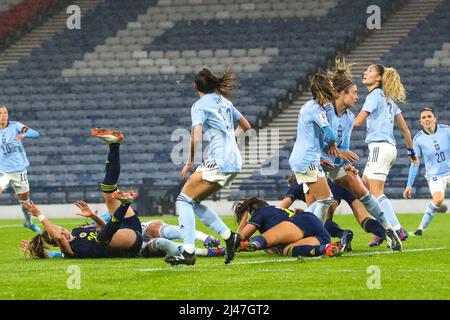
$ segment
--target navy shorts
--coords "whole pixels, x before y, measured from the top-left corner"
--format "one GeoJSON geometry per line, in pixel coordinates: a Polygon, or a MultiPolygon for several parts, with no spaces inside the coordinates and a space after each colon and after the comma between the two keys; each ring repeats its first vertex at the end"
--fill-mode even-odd
{"type": "Polygon", "coordinates": [[[304,212],[300,213],[296,213],[290,218],[292,222],[304,232],[304,238],[313,237],[317,238],[321,245],[324,245],[330,243],[331,239],[330,235],[323,225],[319,218],[318,218],[313,214],[309,212],[304,212]]]}
{"type": "Polygon", "coordinates": [[[350,205],[355,199],[355,198],[348,190],[333,182],[329,180],[328,179],[328,183],[331,191],[335,200],[344,200],[350,205]]]}
{"type": "Polygon", "coordinates": [[[139,255],[143,244],[142,229],[141,223],[139,219],[135,214],[134,216],[127,218],[124,219],[121,223],[119,230],[122,229],[131,229],[135,232],[136,236],[136,240],[134,244],[127,251],[126,249],[127,256],[131,257],[135,257],[139,255]]]}

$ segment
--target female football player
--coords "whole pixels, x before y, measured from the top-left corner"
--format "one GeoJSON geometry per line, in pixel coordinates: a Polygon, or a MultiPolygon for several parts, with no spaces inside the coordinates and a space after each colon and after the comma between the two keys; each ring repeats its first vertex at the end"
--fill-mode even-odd
{"type": "Polygon", "coordinates": [[[35,138],[39,136],[38,132],[31,129],[19,122],[9,121],[8,109],[4,106],[0,104],[0,190],[0,194],[7,189],[9,185],[13,188],[20,203],[25,219],[23,226],[30,229],[35,232],[40,233],[41,229],[32,222],[32,217],[25,205],[26,203],[30,202],[30,189],[28,180],[27,169],[29,162],[23,144],[23,138],[35,138]]]}
{"type": "MultiPolygon", "coordinates": [[[[446,212],[447,208],[443,203],[447,186],[450,182],[450,127],[446,125],[437,124],[437,119],[432,108],[425,108],[420,111],[420,123],[423,130],[417,133],[413,139],[414,149],[420,160],[425,163],[425,176],[428,182],[432,200],[427,207],[420,225],[414,234],[417,236],[421,236],[426,228],[432,220],[437,212],[446,212]]],[[[407,186],[404,192],[405,199],[412,198],[412,187],[419,170],[420,163],[412,163],[410,167],[407,186]]]]}
{"type": "Polygon", "coordinates": [[[338,245],[334,244],[330,244],[330,235],[324,227],[322,223],[314,214],[307,212],[301,212],[295,213],[288,209],[278,208],[269,205],[266,201],[255,198],[242,199],[234,204],[234,211],[236,220],[239,224],[239,232],[244,240],[250,239],[246,249],[252,251],[274,248],[279,253],[290,256],[318,256],[326,254],[330,256],[335,256],[339,254],[340,250],[338,245]],[[256,231],[260,231],[260,235],[250,238],[256,231]]]}
{"type": "Polygon", "coordinates": [[[97,225],[84,228],[74,228],[70,234],[66,229],[56,226],[47,219],[33,203],[25,204],[31,213],[41,221],[45,230],[42,234],[35,237],[28,243],[28,252],[32,257],[47,258],[46,244],[57,245],[66,258],[96,258],[119,257],[137,257],[141,251],[143,240],[141,232],[141,224],[134,211],[130,206],[137,196],[134,192],[124,193],[118,190],[117,183],[120,173],[120,156],[119,147],[125,136],[120,132],[104,129],[95,129],[90,133],[109,144],[108,160],[106,164],[105,176],[101,186],[105,202],[109,212],[113,213],[110,221],[106,223],[96,215],[91,216],[97,225]]]}
{"type": "Polygon", "coordinates": [[[414,152],[412,138],[407,124],[397,104],[406,100],[406,94],[398,73],[396,69],[378,64],[374,64],[369,66],[363,75],[363,79],[362,83],[366,86],[369,92],[361,111],[354,121],[354,127],[360,127],[365,120],[367,127],[367,133],[365,141],[368,145],[369,149],[369,154],[366,166],[363,175],[363,180],[373,195],[377,197],[384,214],[400,238],[406,239],[407,235],[401,226],[394,212],[392,205],[389,200],[384,194],[384,190],[385,182],[391,168],[395,161],[397,154],[396,143],[394,135],[394,121],[399,126],[404,138],[407,147],[408,155],[412,161],[417,162],[417,158],[414,152]]]}
{"type": "MultiPolygon", "coordinates": [[[[354,120],[354,115],[350,110],[356,103],[358,97],[356,84],[351,80],[351,65],[346,65],[344,59],[337,57],[335,61],[336,65],[336,71],[327,71],[329,76],[337,93],[332,106],[327,109],[327,117],[333,132],[337,139],[337,143],[340,154],[339,158],[330,156],[325,152],[325,148],[322,153],[322,159],[332,164],[324,167],[330,179],[340,186],[350,191],[357,200],[351,203],[349,203],[359,224],[370,228],[370,230],[380,234],[380,239],[385,239],[384,233],[379,228],[380,222],[386,230],[387,239],[392,250],[401,250],[401,244],[396,234],[385,217],[377,200],[369,191],[358,174],[358,170],[351,165],[359,159],[358,155],[350,151],[350,143],[354,120]],[[368,212],[378,220],[378,224],[374,221],[369,221],[370,217],[368,212]]],[[[325,140],[325,146],[326,146],[328,138],[326,135],[325,140]]]]}
{"type": "Polygon", "coordinates": [[[200,203],[224,187],[228,187],[237,174],[241,171],[242,159],[237,145],[236,138],[241,132],[250,129],[250,124],[233,105],[230,98],[234,84],[234,74],[228,68],[222,77],[216,76],[210,69],[204,68],[196,74],[194,86],[200,97],[198,101],[194,103],[191,109],[192,125],[192,132],[188,162],[181,171],[181,179],[184,180],[194,163],[196,153],[203,134],[210,136],[210,143],[208,147],[208,156],[204,161],[189,178],[178,197],[176,203],[176,209],[179,216],[179,223],[182,228],[183,246],[184,250],[181,256],[165,258],[167,262],[173,265],[180,264],[195,265],[194,247],[195,235],[195,214],[199,217],[204,224],[222,236],[226,243],[226,249],[225,264],[229,263],[233,258],[240,244],[240,236],[236,233],[232,232],[219,217],[215,211],[200,203]],[[239,126],[235,133],[234,125],[236,121],[239,126]]]}
{"type": "Polygon", "coordinates": [[[326,114],[326,109],[334,100],[336,94],[332,83],[325,74],[314,74],[311,80],[311,84],[310,89],[314,99],[307,102],[300,110],[298,120],[296,141],[289,160],[292,171],[295,173],[296,179],[299,184],[305,183],[311,193],[317,201],[314,203],[315,208],[307,210],[312,212],[324,223],[328,209],[334,201],[322,167],[320,163],[320,156],[323,145],[323,136],[326,132],[329,138],[328,153],[335,157],[339,155],[335,142],[336,138],[330,127],[326,114]]]}

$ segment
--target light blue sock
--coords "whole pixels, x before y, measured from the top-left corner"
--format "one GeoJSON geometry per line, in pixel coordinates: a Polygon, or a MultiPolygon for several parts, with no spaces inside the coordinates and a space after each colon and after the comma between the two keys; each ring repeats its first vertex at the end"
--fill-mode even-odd
{"type": "Polygon", "coordinates": [[[386,218],[392,226],[393,230],[397,231],[401,229],[401,226],[399,221],[397,218],[391,203],[389,199],[383,194],[377,199],[380,204],[380,206],[385,215],[386,218]]]}
{"type": "MultiPolygon", "coordinates": [[[[181,231],[180,226],[169,225],[167,224],[161,227],[159,231],[160,235],[160,237],[171,240],[176,239],[182,239],[181,231]]],[[[200,231],[196,230],[195,231],[195,239],[200,241],[204,241],[207,239],[208,235],[200,231]]]]}
{"type": "Polygon", "coordinates": [[[192,199],[183,193],[180,193],[177,198],[176,205],[176,210],[178,214],[179,218],[178,218],[180,226],[183,243],[184,250],[191,254],[194,253],[195,247],[195,218],[194,211],[193,207],[195,203],[192,199]]]}
{"type": "Polygon", "coordinates": [[[387,220],[381,208],[380,204],[376,198],[369,192],[368,193],[359,199],[362,203],[368,212],[381,224],[382,224],[385,229],[391,229],[392,227],[390,223],[387,220]]]}
{"type": "Polygon", "coordinates": [[[30,225],[32,224],[32,217],[27,208],[25,208],[24,203],[27,203],[31,200],[27,200],[25,201],[19,200],[19,201],[21,205],[21,209],[24,215],[25,220],[25,224],[30,225]]]}
{"type": "Polygon", "coordinates": [[[167,239],[161,238],[155,238],[151,243],[152,249],[155,251],[159,250],[164,252],[168,255],[171,256],[175,256],[180,254],[182,250],[183,246],[180,244],[167,239]]]}
{"type": "Polygon", "coordinates": [[[53,250],[47,250],[47,254],[49,258],[63,258],[63,256],[61,252],[51,251],[53,250]]]}
{"type": "Polygon", "coordinates": [[[223,239],[228,239],[231,234],[231,230],[222,220],[214,210],[208,207],[201,203],[196,203],[194,207],[194,211],[196,215],[200,218],[203,223],[215,232],[221,235],[223,239]]]}
{"type": "Polygon", "coordinates": [[[427,207],[424,214],[423,218],[420,224],[419,229],[424,230],[429,224],[433,219],[436,213],[439,209],[439,207],[437,207],[431,202],[430,202],[427,207]]]}
{"type": "Polygon", "coordinates": [[[328,197],[328,198],[316,201],[316,206],[313,212],[321,221],[324,225],[326,218],[329,207],[332,205],[334,199],[332,198],[334,197],[328,197]]]}
{"type": "Polygon", "coordinates": [[[168,225],[163,225],[160,229],[159,231],[161,238],[170,239],[168,240],[177,239],[182,239],[182,235],[180,226],[168,225]]]}

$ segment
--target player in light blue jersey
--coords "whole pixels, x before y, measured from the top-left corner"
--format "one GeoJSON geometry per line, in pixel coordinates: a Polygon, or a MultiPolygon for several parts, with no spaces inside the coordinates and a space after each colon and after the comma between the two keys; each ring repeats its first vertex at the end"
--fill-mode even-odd
{"type": "Polygon", "coordinates": [[[314,197],[316,201],[311,207],[306,210],[312,212],[324,223],[329,208],[333,202],[333,197],[324,172],[320,162],[325,133],[329,136],[329,141],[327,153],[334,157],[338,156],[338,151],[336,147],[336,137],[332,131],[326,115],[326,110],[334,99],[336,94],[331,81],[325,74],[316,74],[312,76],[310,88],[313,96],[313,99],[305,103],[300,110],[298,119],[297,134],[295,145],[289,159],[290,166],[296,177],[297,183],[307,185],[308,190],[314,197]]]}
{"type": "Polygon", "coordinates": [[[179,222],[182,229],[183,251],[180,255],[167,257],[165,261],[171,265],[184,264],[195,265],[195,214],[199,217],[203,223],[222,236],[226,243],[226,249],[225,264],[229,263],[233,258],[240,245],[241,239],[240,235],[231,231],[219,217],[215,211],[200,203],[224,187],[229,187],[232,181],[241,170],[242,161],[235,137],[250,128],[250,124],[233,105],[229,99],[234,85],[234,74],[228,68],[222,77],[215,76],[209,69],[205,68],[196,74],[194,85],[201,99],[194,103],[191,110],[192,124],[192,134],[188,161],[181,172],[181,179],[184,180],[194,163],[196,151],[203,135],[208,136],[210,140],[207,158],[203,162],[190,177],[184,186],[176,201],[176,209],[179,216],[179,222]],[[239,126],[235,132],[234,122],[237,122],[239,126]]]}
{"type": "MultiPolygon", "coordinates": [[[[428,182],[429,188],[432,195],[432,200],[427,207],[423,218],[418,229],[413,233],[417,236],[421,236],[426,227],[427,227],[437,212],[446,212],[447,208],[443,203],[447,187],[450,183],[450,126],[437,124],[437,119],[432,108],[423,108],[420,113],[420,123],[424,130],[417,133],[414,138],[414,150],[418,155],[420,160],[424,162],[426,171],[425,176],[428,182]]],[[[415,179],[419,171],[419,163],[415,164],[413,163],[410,168],[407,185],[403,195],[407,199],[412,197],[412,187],[415,179]]]]}
{"type": "Polygon", "coordinates": [[[0,105],[0,194],[10,186],[13,188],[20,203],[22,211],[25,217],[24,227],[31,229],[32,231],[40,233],[41,229],[32,222],[32,217],[28,210],[23,204],[30,203],[29,184],[27,174],[27,169],[29,162],[22,142],[24,138],[35,138],[39,136],[38,132],[31,129],[19,122],[9,121],[8,109],[4,106],[0,105]]]}
{"type": "MultiPolygon", "coordinates": [[[[369,148],[369,155],[363,176],[363,180],[366,184],[373,195],[377,198],[388,221],[389,221],[401,240],[405,240],[408,236],[406,232],[401,226],[395,214],[391,203],[384,193],[385,182],[390,170],[394,163],[397,156],[396,142],[393,134],[394,126],[394,122],[399,126],[405,141],[408,150],[408,154],[412,161],[418,161],[414,153],[412,139],[408,126],[401,112],[396,103],[405,101],[406,97],[405,90],[401,82],[398,72],[393,68],[388,68],[378,64],[374,64],[369,66],[363,75],[363,79],[362,83],[366,86],[369,92],[362,109],[358,116],[356,117],[354,127],[360,127],[365,120],[367,123],[367,129],[366,142],[369,148]]],[[[374,244],[379,244],[382,239],[374,239],[374,244]]]]}
{"type": "MultiPolygon", "coordinates": [[[[328,75],[332,81],[337,94],[332,106],[327,109],[327,117],[332,130],[336,137],[336,143],[339,150],[339,157],[332,157],[325,152],[327,148],[326,144],[322,153],[322,159],[330,165],[325,166],[325,170],[328,174],[328,178],[352,193],[356,200],[349,204],[358,222],[366,232],[372,232],[376,230],[377,237],[383,239],[387,239],[392,250],[401,250],[401,244],[399,239],[393,230],[391,224],[387,221],[381,208],[376,198],[372,195],[364,184],[359,175],[358,170],[354,168],[352,164],[358,160],[359,156],[350,150],[350,142],[354,119],[354,115],[349,109],[355,106],[358,97],[356,84],[351,80],[351,69],[352,65],[346,65],[344,59],[337,57],[335,61],[336,63],[336,71],[328,71],[328,75]],[[380,222],[386,231],[380,233],[380,222]],[[372,221],[369,213],[379,221],[372,221]]],[[[325,145],[329,137],[325,136],[325,145]]]]}

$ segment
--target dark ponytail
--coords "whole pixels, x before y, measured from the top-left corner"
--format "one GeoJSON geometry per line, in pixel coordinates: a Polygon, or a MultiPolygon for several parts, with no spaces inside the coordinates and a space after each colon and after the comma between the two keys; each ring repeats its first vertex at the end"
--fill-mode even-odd
{"type": "Polygon", "coordinates": [[[247,211],[251,214],[257,210],[268,205],[270,205],[265,201],[254,197],[252,198],[243,198],[239,200],[234,203],[233,208],[235,215],[235,216],[237,223],[240,223],[245,212],[247,211]]]}
{"type": "Polygon", "coordinates": [[[228,99],[232,99],[232,92],[235,87],[235,82],[236,78],[231,68],[227,68],[224,73],[222,77],[216,76],[209,68],[204,68],[198,72],[195,78],[195,83],[199,92],[206,93],[211,93],[216,92],[228,99]]]}
{"type": "Polygon", "coordinates": [[[313,98],[318,101],[320,105],[325,105],[325,104],[333,102],[337,96],[336,92],[334,88],[331,80],[326,74],[322,73],[317,73],[312,76],[310,88],[313,98]]]}

